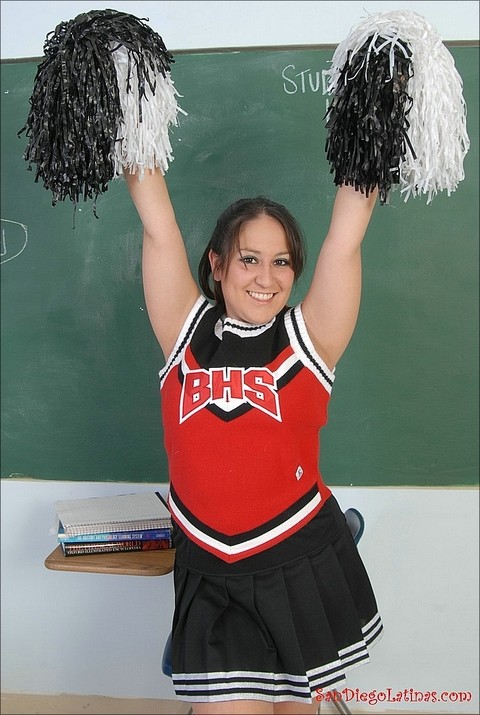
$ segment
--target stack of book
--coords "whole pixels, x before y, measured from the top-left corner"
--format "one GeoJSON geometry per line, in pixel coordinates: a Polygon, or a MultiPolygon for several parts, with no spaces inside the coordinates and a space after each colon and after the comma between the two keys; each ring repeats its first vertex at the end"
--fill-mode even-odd
{"type": "Polygon", "coordinates": [[[65,556],[100,554],[116,552],[158,550],[172,547],[172,525],[171,516],[166,502],[157,491],[57,501],[55,505],[58,520],[57,537],[65,556]]]}

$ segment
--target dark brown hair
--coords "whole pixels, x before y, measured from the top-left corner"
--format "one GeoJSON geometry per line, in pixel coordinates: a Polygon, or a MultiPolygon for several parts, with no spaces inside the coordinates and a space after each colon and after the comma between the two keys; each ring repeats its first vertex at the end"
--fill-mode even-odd
{"type": "Polygon", "coordinates": [[[218,219],[210,240],[206,247],[199,264],[198,273],[200,286],[206,297],[212,299],[221,307],[225,307],[223,294],[220,282],[213,279],[209,256],[210,249],[218,256],[217,266],[221,269],[227,266],[232,255],[238,248],[238,241],[240,230],[245,223],[263,215],[269,216],[277,220],[282,226],[285,232],[295,278],[297,280],[303,271],[305,260],[305,244],[302,230],[298,223],[285,206],[261,196],[253,198],[243,198],[233,203],[224,210],[218,219]]]}

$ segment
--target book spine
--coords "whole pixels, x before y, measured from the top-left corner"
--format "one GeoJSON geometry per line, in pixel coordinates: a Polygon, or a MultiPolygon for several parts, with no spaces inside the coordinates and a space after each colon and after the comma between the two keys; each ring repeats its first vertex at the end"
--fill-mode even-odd
{"type": "Polygon", "coordinates": [[[137,551],[158,550],[173,548],[171,539],[155,540],[110,542],[78,543],[62,543],[63,552],[65,556],[86,555],[108,553],[113,553],[137,551]]]}
{"type": "Polygon", "coordinates": [[[131,531],[157,530],[171,527],[171,520],[159,519],[152,520],[120,522],[98,523],[92,523],[80,525],[64,525],[64,530],[67,536],[75,536],[96,533],[115,532],[122,531],[126,532],[131,531]]]}
{"type": "Polygon", "coordinates": [[[163,528],[156,530],[130,531],[94,533],[73,536],[69,536],[62,530],[57,533],[58,542],[63,543],[105,542],[120,541],[160,540],[165,539],[171,539],[172,532],[172,528],[163,528]]]}

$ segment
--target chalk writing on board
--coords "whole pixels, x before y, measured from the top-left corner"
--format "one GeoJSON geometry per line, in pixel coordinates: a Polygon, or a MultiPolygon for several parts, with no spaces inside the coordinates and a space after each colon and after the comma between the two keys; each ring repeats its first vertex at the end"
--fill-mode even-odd
{"type": "Polygon", "coordinates": [[[28,241],[28,230],[27,226],[19,222],[6,219],[0,219],[1,223],[1,244],[0,248],[1,264],[8,262],[19,256],[26,248],[28,241]]]}
{"type": "Polygon", "coordinates": [[[283,89],[286,93],[292,95],[298,93],[303,94],[320,92],[326,94],[327,70],[313,70],[310,68],[299,71],[298,72],[295,65],[291,64],[285,67],[282,71],[283,89]]]}

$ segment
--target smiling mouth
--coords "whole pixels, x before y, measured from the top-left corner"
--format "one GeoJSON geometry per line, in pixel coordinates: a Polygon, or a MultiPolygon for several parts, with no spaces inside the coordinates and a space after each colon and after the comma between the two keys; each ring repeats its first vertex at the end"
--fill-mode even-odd
{"type": "Polygon", "coordinates": [[[271,300],[274,296],[276,294],[272,293],[260,293],[251,291],[247,291],[248,295],[255,299],[256,300],[263,302],[267,302],[271,300]]]}

